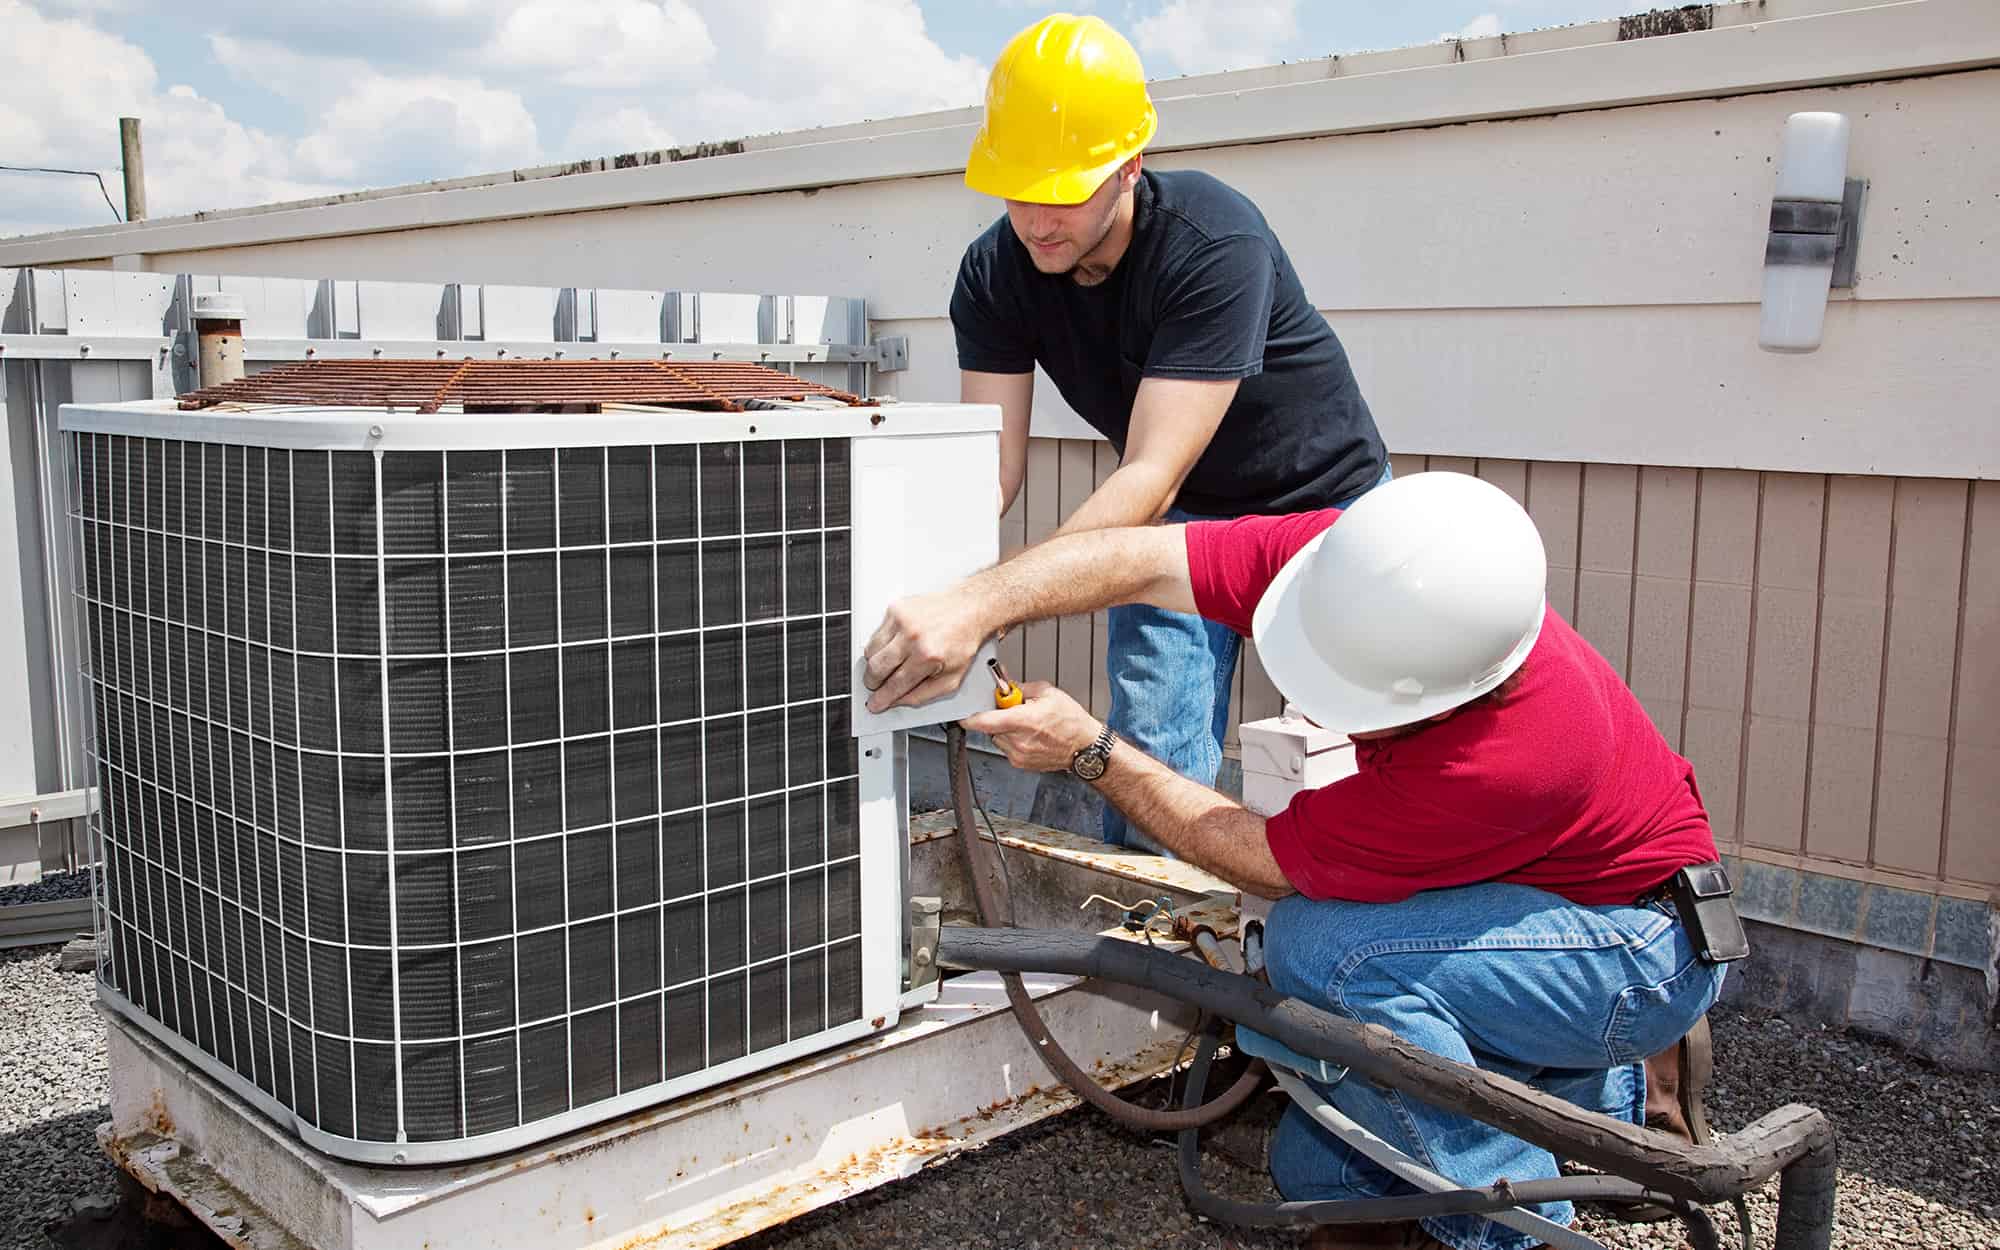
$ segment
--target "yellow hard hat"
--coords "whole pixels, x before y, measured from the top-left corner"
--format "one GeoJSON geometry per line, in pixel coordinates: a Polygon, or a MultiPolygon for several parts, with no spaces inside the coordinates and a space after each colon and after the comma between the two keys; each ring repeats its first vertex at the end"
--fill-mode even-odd
{"type": "Polygon", "coordinates": [[[1003,49],[988,80],[984,120],[969,153],[965,184],[977,191],[1005,199],[1065,205],[1086,201],[1115,169],[1141,151],[1156,133],[1157,119],[1137,52],[1124,37],[1098,17],[1054,13],[1019,33],[1003,49]]]}

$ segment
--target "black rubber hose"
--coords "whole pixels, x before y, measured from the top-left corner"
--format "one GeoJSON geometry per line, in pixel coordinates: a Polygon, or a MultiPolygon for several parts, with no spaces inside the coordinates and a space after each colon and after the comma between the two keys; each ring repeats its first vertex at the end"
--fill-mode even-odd
{"type": "Polygon", "coordinates": [[[1781,1173],[1774,1250],[1829,1250],[1836,1218],[1836,1197],[1837,1175],[1835,1143],[1830,1136],[1818,1144],[1803,1158],[1792,1164],[1781,1173]]]}
{"type": "MultiPolygon", "coordinates": [[[[1253,1061],[1234,1085],[1206,1106],[1160,1110],[1139,1106],[1105,1089],[1055,1042],[1017,973],[1039,969],[1024,968],[1003,972],[1002,981],[1011,1009],[1022,1029],[1052,1073],[1081,1098],[1124,1124],[1149,1132],[1176,1132],[1212,1123],[1237,1111],[1262,1086],[1263,1064],[1253,1061]]],[[[1001,924],[1002,909],[994,898],[986,845],[976,825],[965,730],[953,723],[945,728],[954,812],[974,902],[982,923],[991,927],[1001,924]]]]}
{"type": "Polygon", "coordinates": [[[951,927],[942,936],[938,956],[944,966],[999,971],[1046,971],[1100,978],[1153,990],[1267,1035],[1296,1052],[1346,1067],[1368,1079],[1486,1123],[1594,1169],[1639,1181],[1651,1189],[1699,1203],[1722,1201],[1753,1189],[1774,1174],[1805,1160],[1808,1171],[1794,1182],[1793,1220],[1801,1238],[1785,1250],[1823,1250],[1831,1238],[1831,1206],[1815,1198],[1830,1181],[1832,1129],[1820,1111],[1796,1105],[1779,1108],[1724,1139],[1698,1146],[1581,1108],[1515,1080],[1446,1060],[1381,1029],[1338,1017],[1246,977],[1132,943],[1048,930],[991,930],[951,927]]]}
{"type": "MultiPolygon", "coordinates": [[[[1636,1202],[1657,1203],[1673,1209],[1687,1227],[1692,1250],[1720,1250],[1719,1236],[1705,1213],[1688,1201],[1651,1190],[1635,1182],[1612,1176],[1577,1176],[1405,1196],[1369,1199],[1252,1203],[1226,1198],[1207,1188],[1201,1177],[1197,1129],[1179,1134],[1177,1158],[1179,1178],[1190,1207],[1209,1219],[1244,1227],[1276,1228],[1355,1223],[1389,1223],[1464,1214],[1487,1215],[1515,1207],[1555,1201],[1636,1202]]],[[[1202,1098],[1216,1044],[1213,1032],[1205,1033],[1190,1070],[1185,1096],[1190,1105],[1202,1098]]]]}

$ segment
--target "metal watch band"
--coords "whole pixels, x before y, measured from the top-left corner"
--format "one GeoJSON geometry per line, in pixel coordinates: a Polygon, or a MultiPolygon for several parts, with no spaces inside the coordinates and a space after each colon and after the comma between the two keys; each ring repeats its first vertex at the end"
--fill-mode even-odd
{"type": "Polygon", "coordinates": [[[1112,748],[1118,739],[1107,723],[1092,743],[1073,754],[1069,770],[1076,777],[1087,782],[1096,780],[1104,775],[1112,748]]]}

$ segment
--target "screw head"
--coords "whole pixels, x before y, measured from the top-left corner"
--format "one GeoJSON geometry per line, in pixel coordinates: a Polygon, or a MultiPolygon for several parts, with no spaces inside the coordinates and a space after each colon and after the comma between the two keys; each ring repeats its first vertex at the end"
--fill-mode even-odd
{"type": "Polygon", "coordinates": [[[383,437],[384,433],[383,428],[378,424],[370,426],[368,433],[369,437],[377,439],[383,437]]]}

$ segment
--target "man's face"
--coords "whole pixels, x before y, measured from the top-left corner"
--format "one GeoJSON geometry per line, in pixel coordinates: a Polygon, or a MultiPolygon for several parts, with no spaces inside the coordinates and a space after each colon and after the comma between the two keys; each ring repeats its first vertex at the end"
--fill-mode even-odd
{"type": "Polygon", "coordinates": [[[1119,171],[1105,180],[1089,199],[1075,205],[1048,205],[1015,200],[1006,201],[1010,224],[1039,271],[1053,276],[1075,272],[1080,262],[1102,243],[1110,232],[1116,219],[1119,198],[1128,180],[1119,171]]]}

